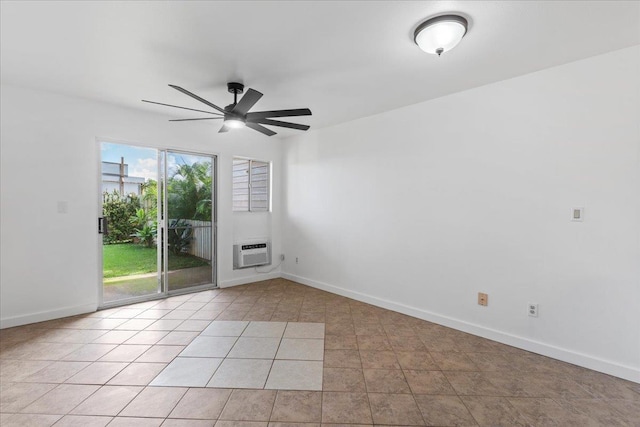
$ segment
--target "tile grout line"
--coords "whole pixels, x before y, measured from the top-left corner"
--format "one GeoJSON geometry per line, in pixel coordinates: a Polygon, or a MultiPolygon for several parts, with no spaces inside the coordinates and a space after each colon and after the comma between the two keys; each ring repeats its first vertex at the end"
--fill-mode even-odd
{"type": "MultiPolygon", "coordinates": [[[[283,338],[284,340],[284,335],[288,326],[289,322],[283,322],[285,323],[285,327],[280,338],[280,340],[278,344],[278,348],[276,349],[276,353],[274,354],[274,358],[271,362],[271,364],[263,385],[263,389],[266,390],[266,386],[267,384],[275,363],[275,357],[276,357],[282,343],[283,338]]],[[[274,406],[275,404],[275,399],[274,401],[274,406]]],[[[273,412],[273,407],[272,410],[273,412]]]]}
{"type": "MultiPolygon", "coordinates": [[[[78,324],[78,328],[70,329],[72,328],[64,328],[64,325],[59,326],[58,328],[52,327],[48,329],[47,328],[33,329],[32,330],[36,331],[40,330],[45,331],[58,329],[63,330],[82,331],[84,330],[103,331],[103,335],[104,334],[108,333],[108,330],[96,329],[87,329],[86,326],[88,325],[82,325],[86,327],[82,327],[78,324]]],[[[456,388],[453,388],[456,397],[462,402],[464,407],[469,413],[472,419],[474,419],[476,423],[477,421],[465,403],[462,399],[460,393],[456,388]]],[[[502,398],[506,398],[509,403],[510,403],[510,407],[514,407],[513,406],[510,401],[510,397],[513,397],[511,392],[511,395],[508,391],[507,394],[502,395],[501,393],[498,397],[502,398]]],[[[45,366],[40,368],[35,372],[34,372],[30,375],[32,375],[45,369],[46,369],[46,367],[51,365],[51,363],[50,363],[45,366]]],[[[492,351],[484,351],[487,347],[482,347],[483,351],[481,351],[479,352],[488,354],[495,353],[492,351]]],[[[429,346],[425,343],[424,339],[420,339],[427,348],[427,354],[432,355],[429,351],[429,346]]],[[[391,350],[393,350],[393,353],[397,356],[398,351],[401,351],[392,346],[391,350]]],[[[441,369],[428,369],[426,370],[430,370],[440,372],[444,374],[446,372],[441,369]]],[[[525,417],[525,419],[528,419],[526,415],[515,408],[514,410],[521,415],[525,417]]],[[[108,385],[108,383],[105,383],[98,387],[98,389],[95,393],[99,391],[102,388],[108,385]]],[[[635,391],[633,388],[628,385],[625,385],[625,389],[628,390],[635,391]]],[[[588,391],[583,384],[579,383],[580,389],[583,389],[588,392],[588,391]]],[[[16,345],[21,342],[28,344],[28,339],[26,340],[20,341],[16,341],[16,345]]],[[[352,325],[355,320],[350,312],[351,316],[351,322],[347,321],[347,323],[351,323],[352,325]]],[[[58,362],[66,362],[58,358],[53,361],[53,363],[58,362]]],[[[486,371],[482,370],[475,370],[473,371],[468,371],[470,372],[476,372],[483,373],[486,371]]],[[[572,377],[567,373],[562,375],[567,377],[567,379],[572,379],[572,377]]],[[[129,362],[126,367],[132,366],[133,363],[135,363],[135,359],[133,362],[129,362]]],[[[297,315],[300,316],[302,315],[302,310],[298,310],[297,315]]],[[[97,360],[88,362],[90,364],[95,363],[100,361],[101,360],[97,360]]],[[[405,370],[401,368],[403,370],[403,374],[405,377],[405,382],[407,379],[405,370]]],[[[604,397],[599,399],[597,399],[606,403],[606,399],[604,397]]],[[[18,384],[22,382],[22,380],[18,378],[18,381],[13,381],[18,384]]],[[[360,348],[357,341],[356,342],[356,347],[360,352],[360,348]]],[[[78,344],[86,345],[91,343],[82,342],[78,344]]],[[[138,330],[134,336],[141,332],[145,331],[143,330],[138,330]]],[[[51,384],[56,384],[56,387],[64,383],[53,383],[51,384]]],[[[471,343],[467,343],[464,347],[469,349],[468,344],[472,344],[471,343]]],[[[412,395],[414,396],[414,401],[416,396],[417,395],[413,394],[413,390],[411,390],[412,395]]],[[[559,399],[555,398],[550,399],[555,402],[559,399]]],[[[124,345],[126,343],[118,343],[120,344],[116,344],[116,346],[120,345],[124,345]]],[[[620,411],[616,410],[614,410],[615,413],[620,414],[620,411]]],[[[581,413],[584,413],[586,417],[587,416],[589,415],[585,412],[581,411],[581,413]]],[[[87,400],[86,399],[90,398],[93,394],[89,396],[83,401],[83,402],[87,400]]],[[[326,322],[326,307],[325,309],[325,324],[326,322]]],[[[308,296],[305,296],[305,302],[308,298],[310,299],[308,296]]],[[[387,338],[389,337],[388,333],[385,331],[387,338]]],[[[9,346],[7,348],[11,348],[15,346],[13,345],[9,346]]],[[[448,378],[445,377],[446,379],[449,383],[451,385],[448,378]]],[[[361,363],[360,368],[364,370],[361,363]]],[[[436,361],[436,366],[439,368],[439,366],[436,361]]],[[[458,370],[452,370],[452,372],[456,372],[458,370]]],[[[326,342],[326,333],[324,339],[326,342]]],[[[156,343],[152,344],[153,345],[157,345],[157,341],[156,343]]],[[[324,379],[322,383],[323,385],[324,388],[324,379]]],[[[466,351],[462,353],[466,355],[466,351]]],[[[214,300],[214,298],[213,297],[210,301],[214,300]]],[[[281,343],[283,338],[281,338],[280,345],[281,343]]],[[[474,395],[469,395],[470,398],[474,395]]],[[[589,417],[589,418],[594,419],[596,418],[589,417]]],[[[478,352],[479,348],[475,351],[478,352]]],[[[535,369],[534,371],[530,371],[532,372],[536,372],[535,369]]],[[[490,384],[494,384],[491,381],[490,384]]],[[[463,396],[467,398],[467,395],[463,396]]],[[[181,399],[185,398],[183,396],[181,399]]],[[[325,349],[326,352],[326,346],[324,349],[325,349]]],[[[441,349],[445,350],[446,353],[446,349],[441,349]]],[[[546,373],[546,370],[543,371],[546,373]]],[[[273,406],[271,409],[272,409],[273,412],[273,406]]],[[[169,333],[171,332],[167,332],[167,334],[169,333]]],[[[12,359],[8,359],[6,360],[10,360],[12,359]]],[[[371,412],[371,408],[370,406],[370,410],[371,412]]],[[[53,341],[53,338],[49,338],[52,339],[53,341]]],[[[552,373],[553,371],[549,372],[552,373]]],[[[79,405],[83,403],[81,402],[81,403],[79,405]]],[[[511,372],[513,371],[508,371],[511,372]]],[[[144,386],[143,389],[145,388],[144,386]]]]}

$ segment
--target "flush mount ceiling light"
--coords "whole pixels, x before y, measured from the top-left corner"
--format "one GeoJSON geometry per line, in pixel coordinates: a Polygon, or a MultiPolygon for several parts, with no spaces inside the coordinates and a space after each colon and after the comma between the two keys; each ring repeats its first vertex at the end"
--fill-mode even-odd
{"type": "Polygon", "coordinates": [[[468,23],[466,19],[457,15],[442,15],[427,20],[419,25],[416,29],[414,35],[414,42],[424,51],[431,54],[436,54],[439,56],[455,47],[462,39],[467,32],[468,23]]]}

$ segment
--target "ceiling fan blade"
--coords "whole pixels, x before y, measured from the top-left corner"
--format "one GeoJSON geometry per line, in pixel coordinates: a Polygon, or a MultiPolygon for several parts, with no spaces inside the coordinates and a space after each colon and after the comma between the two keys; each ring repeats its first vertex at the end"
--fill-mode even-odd
{"type": "Polygon", "coordinates": [[[207,111],[190,108],[184,107],[168,104],[157,102],[145,100],[142,100],[142,102],[150,103],[160,105],[177,108],[193,111],[205,113],[215,115],[222,115],[219,113],[211,112],[207,111]]]}
{"type": "Polygon", "coordinates": [[[288,117],[299,116],[312,115],[311,111],[307,107],[302,109],[277,110],[273,111],[264,111],[247,113],[246,117],[249,119],[270,118],[275,117],[288,117]]]}
{"type": "Polygon", "coordinates": [[[263,95],[263,94],[255,90],[250,88],[244,95],[240,101],[236,104],[232,111],[233,112],[241,115],[245,115],[257,102],[263,95]]]}
{"type": "Polygon", "coordinates": [[[266,125],[277,126],[300,130],[307,131],[311,126],[300,124],[294,123],[275,120],[268,119],[247,119],[252,123],[258,123],[266,125]]]}
{"type": "Polygon", "coordinates": [[[231,129],[230,128],[223,124],[223,125],[220,129],[218,133],[222,133],[227,132],[231,129]]]}
{"type": "Polygon", "coordinates": [[[206,120],[212,120],[223,119],[223,117],[209,117],[205,118],[198,118],[180,119],[171,119],[168,121],[174,122],[183,121],[187,121],[206,120]]]}
{"type": "Polygon", "coordinates": [[[271,136],[276,134],[277,133],[273,131],[264,127],[259,124],[248,122],[247,121],[246,126],[252,129],[262,133],[268,136],[271,136]]]}
{"type": "Polygon", "coordinates": [[[169,86],[195,99],[215,109],[224,114],[225,113],[224,109],[223,109],[208,101],[190,92],[189,91],[178,86],[169,84],[169,86]]]}

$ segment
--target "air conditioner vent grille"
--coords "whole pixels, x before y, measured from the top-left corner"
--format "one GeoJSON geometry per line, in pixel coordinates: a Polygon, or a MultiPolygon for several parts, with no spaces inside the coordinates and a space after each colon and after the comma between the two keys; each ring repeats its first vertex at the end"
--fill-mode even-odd
{"type": "Polygon", "coordinates": [[[238,244],[234,245],[233,259],[234,269],[239,269],[264,265],[267,265],[271,263],[270,249],[270,242],[266,241],[256,242],[238,244]]]}

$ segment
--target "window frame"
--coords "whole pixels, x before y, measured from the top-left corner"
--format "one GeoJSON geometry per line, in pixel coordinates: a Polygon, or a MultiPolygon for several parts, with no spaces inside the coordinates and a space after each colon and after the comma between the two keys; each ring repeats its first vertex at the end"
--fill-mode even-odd
{"type": "Polygon", "coordinates": [[[234,156],[232,159],[232,212],[271,212],[271,186],[272,162],[269,161],[243,157],[234,156]],[[235,178],[233,174],[234,170],[234,165],[236,161],[244,161],[248,162],[247,173],[248,173],[247,188],[247,195],[248,197],[246,209],[236,209],[235,204],[235,196],[234,192],[235,178]],[[262,164],[267,167],[266,174],[266,208],[253,208],[252,198],[253,176],[254,162],[262,164]]]}

